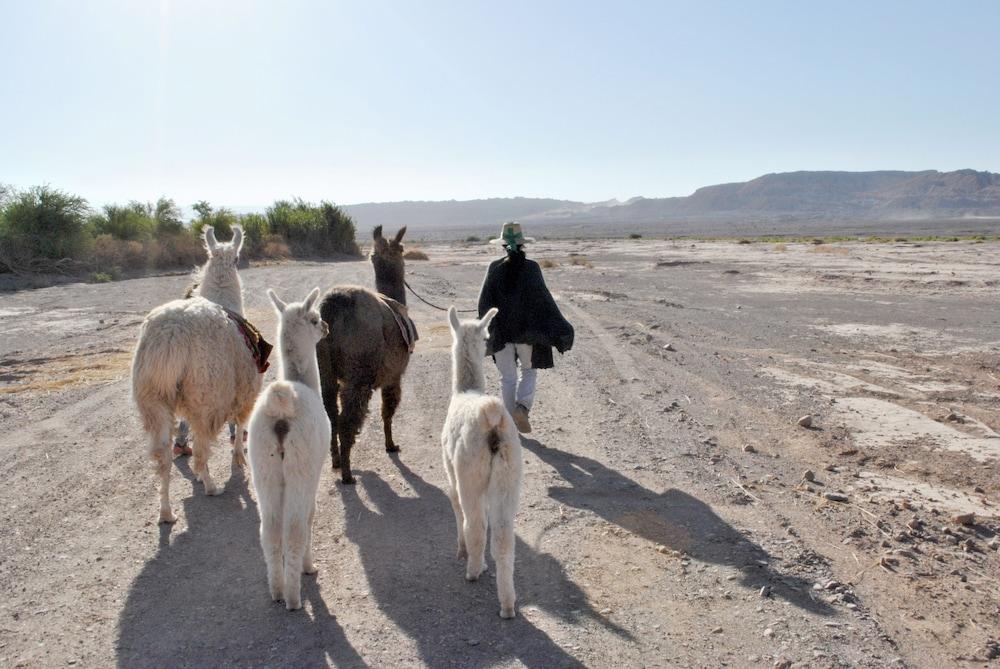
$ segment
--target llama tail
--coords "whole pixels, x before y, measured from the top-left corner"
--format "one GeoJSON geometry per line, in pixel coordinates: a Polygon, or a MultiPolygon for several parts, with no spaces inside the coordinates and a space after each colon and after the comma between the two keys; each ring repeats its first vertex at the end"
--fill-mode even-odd
{"type": "Polygon", "coordinates": [[[276,381],[267,388],[263,400],[262,407],[264,414],[277,420],[286,419],[285,424],[287,430],[287,420],[295,417],[297,413],[298,395],[293,385],[285,381],[276,381]]]}
{"type": "Polygon", "coordinates": [[[480,417],[490,453],[490,474],[488,489],[491,523],[494,509],[503,516],[512,515],[516,507],[520,489],[521,471],[520,441],[513,424],[513,420],[499,399],[491,397],[482,407],[480,417]]]}

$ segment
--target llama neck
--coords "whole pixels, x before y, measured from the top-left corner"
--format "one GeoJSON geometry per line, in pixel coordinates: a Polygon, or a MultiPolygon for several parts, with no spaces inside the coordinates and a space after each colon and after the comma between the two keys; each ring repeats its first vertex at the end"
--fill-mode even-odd
{"type": "Polygon", "coordinates": [[[202,297],[218,304],[242,316],[244,312],[241,281],[235,267],[229,268],[216,267],[211,261],[205,268],[199,285],[197,294],[202,297]]]}
{"type": "Polygon", "coordinates": [[[372,260],[375,271],[375,282],[377,291],[405,305],[406,301],[404,278],[405,269],[402,262],[387,261],[377,256],[373,256],[372,260]]]}
{"type": "Polygon", "coordinates": [[[320,393],[320,380],[315,345],[310,345],[295,341],[294,337],[287,336],[283,328],[279,335],[279,339],[281,350],[281,371],[280,378],[285,381],[301,383],[320,393]]]}
{"type": "Polygon", "coordinates": [[[453,393],[472,392],[485,393],[485,376],[483,370],[483,355],[481,351],[478,355],[469,348],[457,344],[453,349],[453,393]]]}

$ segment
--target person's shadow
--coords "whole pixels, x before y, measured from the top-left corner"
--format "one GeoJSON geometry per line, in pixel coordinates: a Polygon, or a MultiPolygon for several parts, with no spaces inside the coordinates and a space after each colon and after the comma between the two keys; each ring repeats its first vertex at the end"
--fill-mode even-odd
{"type": "Polygon", "coordinates": [[[719,517],[707,504],[684,492],[672,488],[660,494],[645,488],[593,459],[546,447],[534,439],[522,437],[523,446],[555,469],[571,487],[549,487],[550,497],[568,506],[589,511],[634,534],[690,556],[693,560],[736,568],[741,571],[741,585],[756,589],[768,586],[771,596],[782,598],[799,607],[820,615],[832,615],[835,611],[828,604],[811,598],[812,581],[777,571],[769,554],[719,517]]]}
{"type": "MultiPolygon", "coordinates": [[[[266,570],[259,541],[259,514],[244,474],[238,470],[231,477],[222,496],[210,498],[201,493],[200,485],[183,502],[188,529],[171,540],[172,525],[160,525],[160,547],[154,558],[147,563],[133,583],[119,618],[116,650],[118,667],[329,666],[365,666],[322,598],[315,576],[302,577],[303,610],[288,613],[283,604],[271,601],[266,582],[266,570]]],[[[177,467],[190,481],[195,479],[185,459],[177,461],[177,467]]]]}
{"type": "Polygon", "coordinates": [[[580,666],[579,662],[525,617],[525,608],[540,609],[570,625],[586,623],[631,641],[630,635],[592,610],[583,591],[571,581],[553,556],[534,550],[518,537],[516,548],[514,573],[518,614],[513,620],[500,619],[494,565],[474,584],[464,581],[465,563],[455,558],[455,529],[453,512],[446,494],[410,470],[398,457],[392,456],[398,470],[416,496],[399,495],[373,471],[357,472],[359,484],[375,508],[369,508],[354,486],[341,486],[345,510],[345,535],[357,545],[372,595],[382,612],[417,643],[421,661],[428,666],[486,667],[514,659],[525,666],[550,668],[580,666]]]}

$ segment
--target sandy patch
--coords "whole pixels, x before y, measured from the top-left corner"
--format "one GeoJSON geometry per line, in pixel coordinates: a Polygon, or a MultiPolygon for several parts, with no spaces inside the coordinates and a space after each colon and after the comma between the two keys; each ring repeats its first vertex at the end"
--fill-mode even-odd
{"type": "Polygon", "coordinates": [[[881,399],[854,397],[838,399],[835,409],[836,414],[854,434],[855,444],[874,449],[896,446],[912,447],[915,442],[931,449],[943,449],[963,453],[981,463],[1000,457],[1000,435],[979,422],[979,435],[960,432],[945,424],[939,423],[918,412],[881,399]]]}
{"type": "Polygon", "coordinates": [[[865,391],[881,395],[898,396],[895,392],[885,387],[869,383],[849,375],[830,371],[824,368],[822,379],[797,374],[780,368],[769,367],[760,370],[780,382],[789,385],[811,389],[832,395],[841,395],[854,392],[865,391]]]}
{"type": "Polygon", "coordinates": [[[855,487],[861,492],[867,493],[872,499],[882,500],[906,498],[913,502],[921,501],[934,508],[949,514],[972,513],[985,517],[1000,515],[1000,509],[986,502],[984,496],[971,494],[949,488],[871,472],[863,471],[858,475],[861,482],[855,487]]]}

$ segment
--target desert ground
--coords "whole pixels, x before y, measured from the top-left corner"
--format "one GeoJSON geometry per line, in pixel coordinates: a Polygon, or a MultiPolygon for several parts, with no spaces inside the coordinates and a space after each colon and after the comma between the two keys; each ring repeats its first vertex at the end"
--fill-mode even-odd
{"type": "MultiPolygon", "coordinates": [[[[470,585],[455,555],[453,515],[444,491],[439,437],[450,393],[450,336],[444,314],[410,297],[410,309],[422,335],[404,381],[404,398],[395,423],[399,457],[384,453],[376,397],[352,457],[358,484],[344,487],[328,468],[321,479],[314,542],[320,573],[304,579],[304,609],[290,614],[268,596],[255,499],[247,473],[230,470],[230,447],[221,433],[211,466],[227,487],[222,496],[207,498],[184,458],[176,460],[172,495],[177,524],[157,525],[156,483],[130,393],[128,368],[139,325],[149,309],[180,295],[189,278],[171,276],[0,293],[0,665],[13,667],[110,666],[634,667],[958,667],[1000,664],[1000,288],[1000,243],[752,244],[643,240],[547,241],[529,247],[577,335],[575,347],[540,376],[532,433],[524,436],[525,479],[517,524],[517,619],[500,620],[492,572],[470,585]]],[[[264,291],[271,286],[287,300],[340,283],[374,284],[370,262],[289,262],[243,270],[248,317],[274,340],[275,318],[264,291]]],[[[472,308],[493,248],[482,244],[428,244],[429,260],[406,264],[412,287],[436,304],[472,308]]],[[[487,364],[488,385],[498,393],[498,374],[487,364]]]]}

